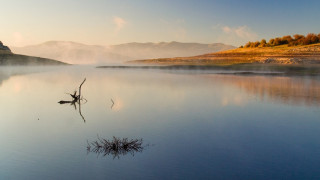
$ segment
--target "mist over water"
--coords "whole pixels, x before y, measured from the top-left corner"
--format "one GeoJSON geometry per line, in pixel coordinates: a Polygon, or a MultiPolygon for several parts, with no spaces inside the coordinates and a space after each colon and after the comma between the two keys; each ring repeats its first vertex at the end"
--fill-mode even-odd
{"type": "MultiPolygon", "coordinates": [[[[28,67],[0,68],[0,110],[0,135],[2,146],[0,156],[0,179],[175,179],[315,179],[320,176],[320,156],[318,152],[320,145],[318,138],[320,134],[320,93],[320,79],[316,77],[304,77],[249,75],[251,76],[216,74],[215,70],[207,70],[205,74],[198,70],[125,69],[106,69],[87,66],[69,66],[56,68],[34,68],[28,67]],[[87,150],[88,143],[101,139],[112,141],[113,137],[133,139],[142,139],[143,150],[133,153],[124,153],[117,158],[110,155],[103,156],[87,150]],[[85,77],[87,79],[81,90],[82,95],[88,102],[81,104],[81,111],[86,121],[84,122],[77,108],[68,104],[57,104],[58,100],[71,100],[70,94],[77,90],[85,77]]],[[[107,146],[114,152],[113,146],[107,146]]],[[[121,146],[122,153],[126,146],[121,146]]]]}

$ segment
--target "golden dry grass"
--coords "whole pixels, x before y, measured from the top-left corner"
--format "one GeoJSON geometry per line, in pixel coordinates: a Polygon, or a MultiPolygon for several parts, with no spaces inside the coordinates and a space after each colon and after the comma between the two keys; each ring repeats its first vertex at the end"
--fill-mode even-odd
{"type": "Polygon", "coordinates": [[[304,63],[316,62],[316,63],[320,62],[320,43],[316,44],[300,46],[292,46],[284,45],[272,47],[243,48],[239,48],[231,50],[224,51],[213,53],[206,54],[198,56],[186,57],[166,58],[152,59],[131,61],[128,63],[137,63],[160,64],[168,64],[201,65],[226,65],[250,63],[264,62],[269,59],[275,60],[273,62],[283,63],[290,64],[292,61],[292,59],[304,63]]]}

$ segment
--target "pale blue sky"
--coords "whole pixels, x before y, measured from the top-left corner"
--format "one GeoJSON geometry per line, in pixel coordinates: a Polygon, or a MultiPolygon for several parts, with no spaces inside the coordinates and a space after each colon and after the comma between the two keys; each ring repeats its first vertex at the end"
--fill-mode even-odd
{"type": "Polygon", "coordinates": [[[238,46],[248,41],[252,41],[290,34],[320,33],[320,26],[318,22],[320,15],[319,11],[320,1],[316,0],[303,1],[291,0],[262,0],[256,1],[250,0],[127,0],[11,0],[0,0],[1,23],[0,40],[10,46],[20,46],[40,43],[52,40],[74,41],[89,44],[107,45],[131,42],[150,42],[173,41],[209,43],[221,42],[238,46]]]}

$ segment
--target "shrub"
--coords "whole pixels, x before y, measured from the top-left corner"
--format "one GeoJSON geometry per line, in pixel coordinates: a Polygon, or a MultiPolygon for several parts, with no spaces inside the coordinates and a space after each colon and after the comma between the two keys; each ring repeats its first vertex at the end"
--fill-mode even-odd
{"type": "Polygon", "coordinates": [[[251,42],[250,41],[246,44],[245,45],[245,46],[243,47],[248,48],[251,46],[251,42]]]}
{"type": "Polygon", "coordinates": [[[260,43],[259,47],[266,47],[266,45],[267,43],[265,39],[262,39],[260,43]]]}
{"type": "Polygon", "coordinates": [[[304,35],[295,34],[293,37],[294,37],[294,40],[298,40],[306,38],[304,36],[304,35]]]}
{"type": "Polygon", "coordinates": [[[253,47],[257,47],[261,44],[259,43],[261,42],[257,41],[253,43],[253,47]]]}
{"type": "Polygon", "coordinates": [[[274,42],[274,46],[282,45],[281,44],[281,38],[277,38],[279,37],[275,38],[274,42]]]}
{"type": "Polygon", "coordinates": [[[280,38],[280,37],[270,39],[267,44],[266,39],[262,39],[259,43],[259,41],[255,42],[249,42],[244,46],[240,46],[246,48],[253,47],[251,48],[258,47],[264,47],[269,46],[269,47],[282,45],[286,44],[289,46],[306,45],[311,44],[320,43],[320,33],[318,34],[310,33],[306,36],[298,34],[293,35],[293,37],[289,35],[284,36],[280,38]]]}
{"type": "Polygon", "coordinates": [[[268,43],[268,45],[273,46],[274,44],[274,39],[270,39],[268,43]]]}
{"type": "Polygon", "coordinates": [[[315,43],[319,43],[319,37],[317,36],[313,36],[311,39],[311,43],[314,44],[315,43]]]}
{"type": "Polygon", "coordinates": [[[313,33],[309,33],[306,37],[306,39],[308,39],[311,45],[312,44],[320,42],[319,41],[319,39],[317,35],[313,33]]]}
{"type": "Polygon", "coordinates": [[[284,35],[281,39],[281,44],[288,44],[293,41],[293,38],[289,35],[285,36],[284,35]]]}

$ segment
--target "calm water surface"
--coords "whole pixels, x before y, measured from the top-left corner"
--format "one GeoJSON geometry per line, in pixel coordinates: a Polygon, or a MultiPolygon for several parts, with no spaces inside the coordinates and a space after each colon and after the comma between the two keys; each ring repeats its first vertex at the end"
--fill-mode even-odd
{"type": "Polygon", "coordinates": [[[37,70],[30,68],[0,68],[0,141],[1,145],[0,156],[0,179],[31,180],[57,179],[181,179],[320,179],[320,79],[316,77],[245,76],[221,75],[210,72],[202,73],[195,71],[129,70],[123,69],[98,69],[91,67],[68,67],[64,68],[42,68],[37,70]],[[97,141],[98,137],[111,140],[113,136],[132,139],[143,138],[144,148],[142,152],[130,153],[116,157],[87,151],[87,142],[97,141]],[[56,102],[63,100],[71,100],[69,94],[76,90],[86,76],[87,80],[82,87],[82,93],[87,102],[81,105],[82,118],[77,107],[67,104],[60,105],[56,102]]]}

